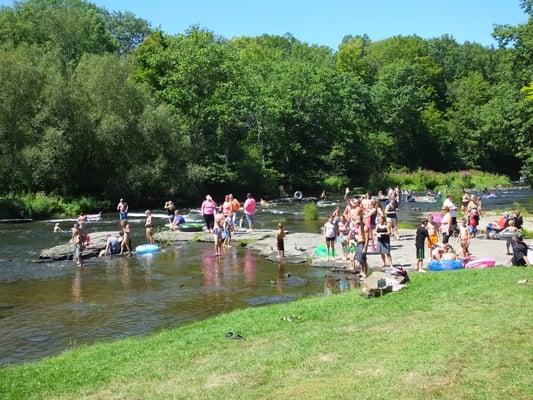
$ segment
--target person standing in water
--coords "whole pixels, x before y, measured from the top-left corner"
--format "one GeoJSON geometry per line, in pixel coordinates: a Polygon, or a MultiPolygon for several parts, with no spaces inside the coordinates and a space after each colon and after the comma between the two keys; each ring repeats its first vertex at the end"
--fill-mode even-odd
{"type": "Polygon", "coordinates": [[[174,218],[174,214],[176,210],[176,206],[174,204],[171,200],[169,200],[165,202],[164,209],[166,209],[167,213],[167,216],[169,220],[169,223],[172,224],[174,218]]]}
{"type": "Polygon", "coordinates": [[[122,223],[122,227],[123,239],[121,243],[121,248],[120,255],[124,255],[123,254],[125,250],[127,251],[129,256],[132,256],[131,245],[131,229],[128,221],[123,219],[122,223]]]}
{"type": "Polygon", "coordinates": [[[145,213],[146,217],[145,228],[145,232],[148,245],[149,244],[154,244],[154,240],[153,236],[154,232],[153,217],[150,210],[146,210],[145,213]]]}
{"type": "Polygon", "coordinates": [[[83,267],[83,256],[82,254],[85,247],[89,245],[90,237],[81,229],[79,227],[73,229],[73,233],[71,242],[73,243],[75,249],[73,259],[79,267],[83,267]]]}
{"type": "Polygon", "coordinates": [[[326,241],[327,255],[327,260],[334,259],[335,255],[335,243],[337,236],[337,228],[334,222],[334,217],[330,216],[326,221],[323,228],[325,243],[326,241]],[[331,251],[331,257],[329,256],[331,251]]]}
{"type": "Polygon", "coordinates": [[[278,223],[277,228],[276,234],[277,244],[277,252],[278,258],[280,258],[284,257],[284,241],[285,233],[284,228],[282,223],[278,223]]]}
{"type": "Polygon", "coordinates": [[[122,221],[127,219],[128,207],[127,203],[121,198],[118,204],[117,205],[117,210],[119,213],[119,220],[122,221]]]}
{"type": "Polygon", "coordinates": [[[214,222],[214,225],[213,230],[215,249],[215,256],[218,256],[217,257],[222,255],[223,233],[223,227],[221,224],[222,221],[219,219],[214,222]]]}
{"type": "Polygon", "coordinates": [[[231,203],[231,219],[232,227],[235,233],[237,230],[238,219],[240,208],[240,202],[235,198],[234,198],[232,194],[229,194],[229,198],[231,203]]]}
{"type": "Polygon", "coordinates": [[[253,232],[254,224],[254,220],[256,212],[256,200],[253,198],[251,193],[247,193],[247,198],[245,202],[243,207],[244,209],[244,214],[248,222],[249,230],[249,232],[253,232]]]}
{"type": "Polygon", "coordinates": [[[211,195],[206,195],[205,199],[201,206],[201,212],[204,218],[209,233],[212,233],[214,227],[215,219],[215,213],[217,205],[212,199],[211,195]]]}

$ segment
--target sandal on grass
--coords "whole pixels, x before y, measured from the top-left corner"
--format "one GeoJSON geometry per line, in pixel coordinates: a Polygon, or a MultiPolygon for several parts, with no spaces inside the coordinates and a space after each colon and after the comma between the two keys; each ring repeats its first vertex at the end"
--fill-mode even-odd
{"type": "Polygon", "coordinates": [[[230,332],[226,333],[225,337],[229,339],[234,339],[241,340],[239,339],[245,340],[245,339],[242,335],[233,333],[234,332],[230,332]]]}

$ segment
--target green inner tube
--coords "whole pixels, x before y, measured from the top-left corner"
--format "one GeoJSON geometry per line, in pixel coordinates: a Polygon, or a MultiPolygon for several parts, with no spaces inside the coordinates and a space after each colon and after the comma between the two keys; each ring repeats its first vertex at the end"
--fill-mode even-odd
{"type": "Polygon", "coordinates": [[[202,223],[191,222],[187,223],[184,223],[179,225],[179,229],[180,231],[189,232],[199,232],[203,230],[204,224],[202,223]]]}
{"type": "MultiPolygon", "coordinates": [[[[319,257],[327,257],[327,247],[325,243],[323,243],[314,248],[314,254],[319,257]]],[[[357,252],[355,246],[351,245],[345,249],[348,254],[357,252]]],[[[335,254],[337,255],[342,254],[342,249],[340,245],[336,243],[335,248],[335,254]]]]}

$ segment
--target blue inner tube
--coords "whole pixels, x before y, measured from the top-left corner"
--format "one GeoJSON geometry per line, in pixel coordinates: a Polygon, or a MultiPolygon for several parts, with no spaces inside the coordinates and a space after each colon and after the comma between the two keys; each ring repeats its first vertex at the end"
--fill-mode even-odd
{"type": "Polygon", "coordinates": [[[135,253],[142,254],[154,253],[156,252],[160,249],[158,245],[154,244],[143,244],[145,245],[140,245],[136,247],[135,251],[137,252],[135,253]]]}
{"type": "Polygon", "coordinates": [[[460,269],[464,268],[463,263],[459,260],[434,260],[428,263],[428,269],[431,271],[440,271],[453,270],[460,269]]]}

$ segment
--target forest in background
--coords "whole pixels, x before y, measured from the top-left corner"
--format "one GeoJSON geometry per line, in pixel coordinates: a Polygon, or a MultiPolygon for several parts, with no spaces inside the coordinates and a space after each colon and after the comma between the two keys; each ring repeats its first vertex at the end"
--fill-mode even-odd
{"type": "Polygon", "coordinates": [[[131,201],[154,201],[170,197],[183,201],[198,200],[203,193],[277,193],[279,184],[289,190],[318,191],[324,188],[332,190],[348,185],[368,185],[389,171],[427,169],[443,172],[473,168],[518,178],[521,174],[533,182],[533,0],[520,1],[528,21],[517,26],[495,25],[493,35],[499,46],[489,47],[469,42],[459,43],[451,36],[427,39],[416,36],[397,36],[375,42],[365,35],[347,35],[336,49],[304,43],[291,35],[225,38],[201,27],[192,27],[182,34],[169,35],[129,12],[112,12],[81,0],[26,0],[0,10],[0,193],[51,193],[62,196],[128,197],[131,201]]]}

